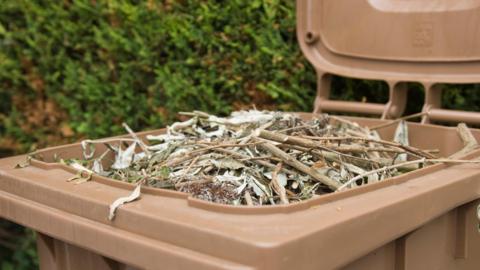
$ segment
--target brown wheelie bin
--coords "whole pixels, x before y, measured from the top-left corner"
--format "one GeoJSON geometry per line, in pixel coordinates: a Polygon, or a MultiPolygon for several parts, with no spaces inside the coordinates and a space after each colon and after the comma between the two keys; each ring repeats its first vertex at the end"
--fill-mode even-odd
{"type": "MultiPolygon", "coordinates": [[[[41,269],[361,269],[480,269],[480,240],[477,213],[480,195],[480,166],[473,164],[451,165],[437,164],[377,183],[322,196],[294,204],[257,207],[221,205],[199,200],[179,192],[148,188],[142,189],[142,199],[119,207],[115,220],[107,220],[109,205],[116,199],[131,193],[132,185],[97,176],[87,183],[76,185],[65,180],[75,175],[74,169],[53,162],[55,153],[67,157],[81,157],[81,149],[77,143],[38,151],[44,160],[32,160],[30,166],[14,170],[15,165],[25,160],[25,155],[0,160],[0,216],[38,231],[38,247],[41,269]]],[[[422,123],[409,123],[409,140],[413,146],[439,149],[442,157],[462,150],[464,146],[455,128],[430,124],[437,121],[480,123],[480,113],[443,110],[440,103],[442,83],[480,83],[480,2],[467,0],[423,0],[409,1],[387,0],[302,0],[297,2],[297,28],[298,40],[303,52],[318,73],[318,93],[315,103],[315,112],[352,112],[377,115],[377,118],[351,118],[356,122],[368,126],[380,124],[402,115],[407,99],[406,82],[419,82],[425,86],[426,96],[422,123]],[[390,87],[390,99],[385,105],[329,100],[329,85],[332,74],[386,81],[390,87]]],[[[473,159],[480,156],[480,150],[474,149],[458,158],[473,159]]],[[[392,139],[394,126],[380,130],[382,137],[392,139]]],[[[480,130],[472,129],[472,134],[480,140],[480,130]]],[[[163,132],[157,129],[148,134],[163,132]]]]}

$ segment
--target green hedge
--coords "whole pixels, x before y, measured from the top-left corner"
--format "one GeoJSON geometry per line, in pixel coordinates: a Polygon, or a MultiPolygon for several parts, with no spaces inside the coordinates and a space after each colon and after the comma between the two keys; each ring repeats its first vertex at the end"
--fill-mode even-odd
{"type": "MultiPolygon", "coordinates": [[[[200,1],[196,0],[134,1],[68,0],[62,1],[16,0],[0,0],[0,156],[29,151],[34,148],[63,143],[85,137],[94,138],[122,133],[121,122],[125,121],[136,130],[160,127],[174,120],[177,112],[197,109],[224,115],[233,109],[248,108],[254,104],[259,108],[304,111],[311,111],[315,90],[315,72],[300,53],[295,34],[294,0],[260,0],[200,1]]],[[[337,98],[385,102],[387,87],[379,82],[344,79],[336,77],[333,82],[333,96],[337,98]]],[[[479,86],[454,86],[443,98],[447,106],[473,110],[480,110],[479,86]]],[[[413,84],[407,112],[419,111],[423,101],[422,90],[413,84]]]]}
{"type": "Polygon", "coordinates": [[[294,5],[293,1],[166,1],[162,3],[154,1],[4,1],[0,6],[0,62],[0,87],[2,122],[1,135],[10,137],[21,146],[36,142],[42,145],[58,141],[59,135],[97,137],[122,133],[121,122],[126,121],[135,129],[161,126],[175,118],[175,112],[197,109],[224,114],[234,109],[249,107],[254,102],[261,107],[288,110],[310,110],[314,93],[315,75],[297,47],[295,33],[294,5]]]}

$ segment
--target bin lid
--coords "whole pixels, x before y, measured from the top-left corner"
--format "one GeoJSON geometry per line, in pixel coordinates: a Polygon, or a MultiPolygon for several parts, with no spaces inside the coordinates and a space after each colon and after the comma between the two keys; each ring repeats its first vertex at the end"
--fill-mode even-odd
{"type": "Polygon", "coordinates": [[[392,81],[416,81],[424,83],[469,83],[480,82],[480,0],[308,0],[297,0],[297,35],[303,53],[314,66],[319,74],[328,73],[351,77],[392,81]]]}

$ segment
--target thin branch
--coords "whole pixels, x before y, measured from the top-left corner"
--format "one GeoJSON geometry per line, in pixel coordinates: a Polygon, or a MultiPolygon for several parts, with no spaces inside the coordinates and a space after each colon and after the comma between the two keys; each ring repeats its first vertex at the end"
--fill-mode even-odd
{"type": "Polygon", "coordinates": [[[289,204],[284,186],[282,186],[278,179],[278,174],[280,171],[282,167],[282,162],[279,162],[276,167],[272,174],[272,184],[273,188],[279,196],[282,203],[285,204],[289,204]]]}
{"type": "MultiPolygon", "coordinates": [[[[220,152],[231,155],[239,159],[247,159],[252,158],[246,155],[232,151],[226,149],[218,148],[214,148],[216,149],[211,149],[218,152],[220,152]]],[[[275,169],[276,166],[273,164],[269,162],[259,159],[252,159],[251,161],[260,165],[273,169],[275,169]]],[[[290,175],[295,175],[298,174],[286,168],[282,168],[282,171],[290,175]]]]}
{"type": "Polygon", "coordinates": [[[330,189],[335,190],[340,186],[339,183],[320,173],[314,169],[310,168],[281,150],[277,147],[270,143],[266,142],[259,146],[266,151],[279,158],[285,163],[302,172],[310,176],[317,181],[327,185],[330,189]]]}
{"type": "Polygon", "coordinates": [[[408,146],[393,142],[383,140],[379,140],[365,137],[354,136],[338,137],[325,137],[305,136],[297,137],[297,138],[304,139],[309,139],[317,141],[358,141],[371,142],[391,146],[401,148],[407,151],[412,154],[422,157],[429,158],[435,158],[435,156],[420,149],[410,146],[408,146]]]}
{"type": "Polygon", "coordinates": [[[457,158],[461,157],[478,148],[479,148],[479,146],[478,142],[465,123],[459,123],[457,127],[457,132],[463,142],[464,146],[461,150],[451,155],[450,158],[454,159],[457,158]]]}
{"type": "Polygon", "coordinates": [[[406,120],[415,118],[423,116],[428,114],[428,112],[421,112],[413,114],[398,118],[389,122],[374,126],[369,128],[371,130],[376,130],[390,126],[396,123],[398,123],[402,121],[402,120],[406,120]]]}
{"type": "Polygon", "coordinates": [[[127,123],[122,123],[123,126],[130,135],[138,144],[140,146],[147,156],[151,156],[151,152],[149,151],[147,146],[135,133],[128,125],[127,123]]]}
{"type": "Polygon", "coordinates": [[[245,190],[244,194],[245,200],[248,206],[252,206],[254,205],[253,202],[250,192],[246,189],[245,190]]]}
{"type": "Polygon", "coordinates": [[[375,170],[369,171],[363,174],[358,175],[352,178],[338,188],[337,191],[340,191],[351,185],[354,182],[372,174],[378,173],[386,171],[404,166],[408,165],[426,163],[441,163],[468,164],[479,164],[480,160],[463,160],[443,159],[422,159],[418,160],[414,160],[388,166],[383,167],[375,170]]]}

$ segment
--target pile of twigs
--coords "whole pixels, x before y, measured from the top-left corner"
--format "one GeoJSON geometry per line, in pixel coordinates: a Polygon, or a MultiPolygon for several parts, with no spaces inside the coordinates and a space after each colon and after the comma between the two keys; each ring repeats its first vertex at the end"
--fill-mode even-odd
{"type": "Polygon", "coordinates": [[[444,162],[434,156],[435,150],[423,150],[410,146],[408,142],[408,129],[405,122],[399,121],[394,141],[382,140],[377,132],[342,118],[326,115],[318,115],[310,120],[305,120],[295,114],[252,110],[235,112],[227,118],[220,118],[203,112],[181,113],[191,117],[188,121],[175,123],[167,128],[165,134],[147,136],[145,141],[140,139],[128,126],[124,124],[132,139],[115,139],[116,143],[104,140],[83,142],[84,159],[63,161],[78,169],[123,181],[151,187],[170,189],[188,193],[197,198],[218,203],[240,205],[288,204],[323,194],[376,182],[404,173],[435,162],[444,162]],[[108,151],[94,158],[93,153],[97,144],[107,144],[108,151]],[[113,152],[115,157],[107,168],[103,168],[108,152],[113,152]]]}

